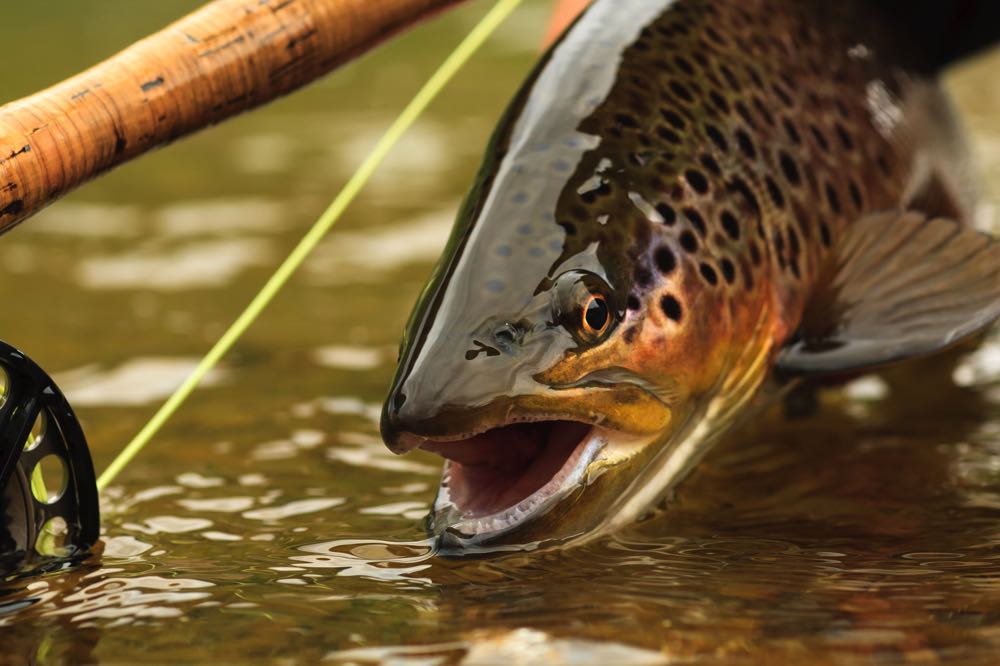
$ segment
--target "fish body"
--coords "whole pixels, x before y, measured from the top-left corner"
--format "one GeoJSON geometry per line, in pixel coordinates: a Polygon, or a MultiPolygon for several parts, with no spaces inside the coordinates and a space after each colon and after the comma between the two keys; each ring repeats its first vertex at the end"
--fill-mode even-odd
{"type": "Polygon", "coordinates": [[[421,448],[448,457],[434,516],[435,528],[454,544],[471,547],[580,538],[633,521],[667,493],[721,433],[793,376],[864,369],[939,349],[982,328],[998,314],[997,256],[991,240],[966,230],[975,205],[961,135],[921,47],[893,30],[888,18],[860,2],[829,3],[792,0],[597,0],[542,60],[501,121],[442,258],[406,329],[399,366],[382,418],[383,438],[396,453],[421,448]],[[971,305],[948,296],[968,286],[971,305]]]}

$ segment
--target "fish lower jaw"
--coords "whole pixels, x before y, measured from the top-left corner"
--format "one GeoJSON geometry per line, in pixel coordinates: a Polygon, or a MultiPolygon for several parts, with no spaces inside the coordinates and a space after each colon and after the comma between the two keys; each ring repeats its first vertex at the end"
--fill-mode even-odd
{"type": "Polygon", "coordinates": [[[439,491],[434,506],[434,532],[445,533],[468,545],[486,544],[498,538],[512,533],[545,514],[575,490],[586,485],[590,477],[628,457],[635,448],[634,439],[597,426],[590,428],[556,472],[548,481],[519,501],[502,509],[485,513],[462,508],[462,502],[457,500],[452,490],[453,476],[460,464],[448,460],[445,466],[439,491]]]}

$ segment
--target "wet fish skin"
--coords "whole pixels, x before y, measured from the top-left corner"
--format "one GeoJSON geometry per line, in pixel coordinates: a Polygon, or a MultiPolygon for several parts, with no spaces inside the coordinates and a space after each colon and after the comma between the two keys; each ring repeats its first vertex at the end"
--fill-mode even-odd
{"type": "Polygon", "coordinates": [[[880,210],[913,210],[966,222],[975,203],[965,182],[965,150],[946,98],[933,81],[919,48],[861,2],[826,3],[791,0],[599,0],[544,58],[503,118],[445,252],[407,327],[400,363],[382,418],[382,433],[390,448],[403,453],[425,437],[456,439],[517,420],[571,419],[636,436],[657,435],[647,447],[592,476],[591,487],[527,527],[524,533],[551,538],[590,531],[599,525],[633,519],[682,476],[714,436],[732,424],[759,395],[783,349],[803,327],[803,316],[833,279],[838,249],[854,227],[880,210]],[[608,333],[593,341],[558,316],[566,285],[584,279],[606,296],[616,320],[608,333]]]}

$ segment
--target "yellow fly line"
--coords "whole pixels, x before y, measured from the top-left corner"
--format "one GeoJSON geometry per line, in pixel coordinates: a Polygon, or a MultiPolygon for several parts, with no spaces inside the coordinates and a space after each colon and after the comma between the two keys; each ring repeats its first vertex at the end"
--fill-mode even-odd
{"type": "Polygon", "coordinates": [[[333,201],[245,309],[203,358],[192,372],[110,464],[97,480],[98,489],[103,491],[148,443],[191,394],[209,371],[213,369],[258,317],[337,221],[363,188],[390,151],[459,70],[463,67],[522,0],[499,0],[434,73],[386,131],[373,149],[333,201]]]}

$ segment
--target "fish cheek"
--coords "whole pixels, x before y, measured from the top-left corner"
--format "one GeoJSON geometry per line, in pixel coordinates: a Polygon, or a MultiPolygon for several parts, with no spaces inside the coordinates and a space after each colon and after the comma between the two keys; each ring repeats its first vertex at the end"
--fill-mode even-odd
{"type": "Polygon", "coordinates": [[[624,366],[660,385],[670,385],[677,406],[690,398],[710,391],[727,368],[732,332],[732,316],[729,302],[720,290],[703,288],[699,276],[686,271],[678,279],[649,294],[645,306],[646,317],[629,348],[629,361],[624,366]]]}

